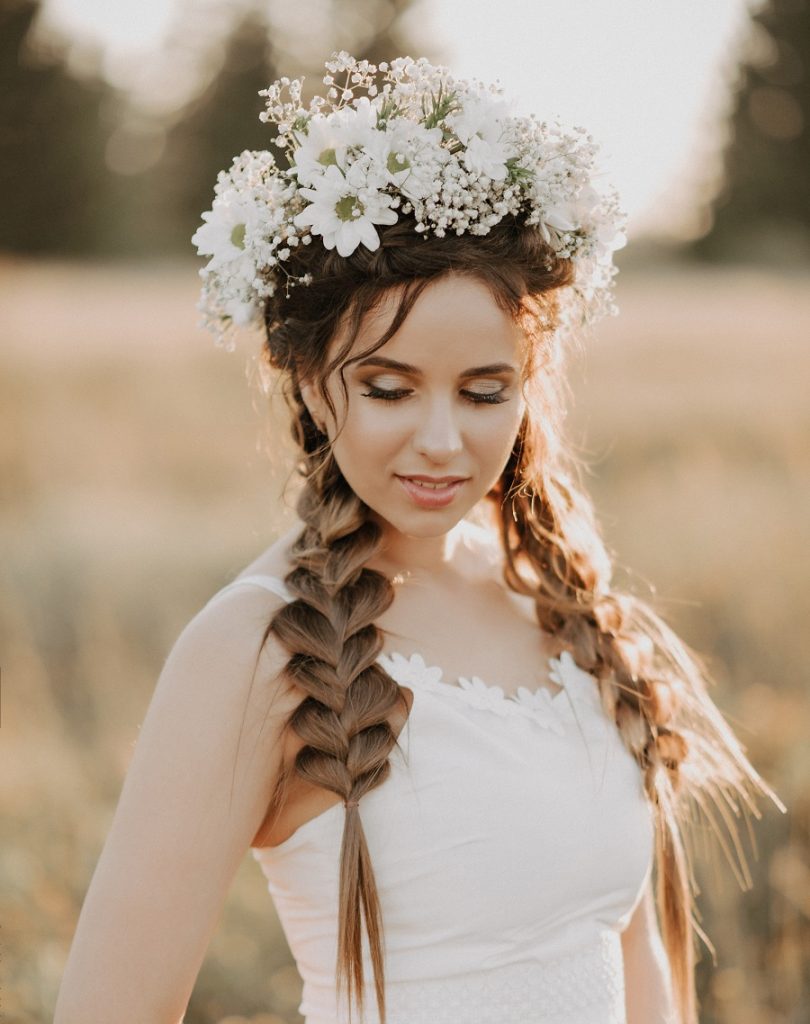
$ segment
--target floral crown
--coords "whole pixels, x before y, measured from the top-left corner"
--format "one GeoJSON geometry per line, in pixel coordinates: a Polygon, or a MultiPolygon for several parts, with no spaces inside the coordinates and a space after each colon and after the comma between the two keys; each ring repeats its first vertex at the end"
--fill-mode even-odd
{"type": "Polygon", "coordinates": [[[217,345],[233,351],[235,327],[261,323],[262,302],[280,287],[311,284],[311,275],[293,276],[285,265],[294,248],[320,238],[326,248],[348,257],[361,243],[373,252],[381,243],[375,226],[395,223],[401,215],[413,217],[415,232],[444,237],[447,233],[484,235],[506,215],[519,215],[525,225],[534,225],[559,257],[569,258],[575,266],[574,283],[562,289],[558,330],[591,324],[604,315],[616,315],[611,283],[617,271],[611,253],[625,245],[625,214],[613,187],[595,188],[597,146],[585,129],[510,115],[501,87],[453,78],[446,68],[406,57],[374,65],[341,52],[325,63],[327,95],[302,106],[302,79],[281,78],[259,94],[268,100],[259,119],[277,125],[276,145],[286,152],[289,168],[279,167],[270,151],[242,151],[217,177],[213,203],[191,240],[200,255],[211,257],[199,273],[204,282],[198,309],[204,315],[200,324],[213,332],[217,345]]]}

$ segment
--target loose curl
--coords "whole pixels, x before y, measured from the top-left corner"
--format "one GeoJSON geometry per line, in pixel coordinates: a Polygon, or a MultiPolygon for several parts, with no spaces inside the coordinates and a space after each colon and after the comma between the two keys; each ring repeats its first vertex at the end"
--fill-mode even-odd
{"type": "Polygon", "coordinates": [[[336,982],[363,1006],[362,919],[366,925],[380,1020],[386,1024],[382,914],[367,844],[356,801],[389,778],[389,755],[398,741],[388,718],[398,704],[409,710],[402,689],[377,662],[385,632],[374,622],[395,600],[391,580],[365,565],[382,549],[381,529],[341,474],[327,438],[315,423],[302,398],[301,384],[315,381],[328,407],[336,412],[325,383],[334,370],[342,370],[365,316],[393,289],[400,297],[395,317],[374,346],[351,360],[367,357],[394,336],[426,284],[452,273],[472,276],[488,286],[495,301],[522,326],[527,341],[523,380],[527,406],[513,449],[497,483],[486,496],[503,545],[505,585],[534,599],[538,625],[597,679],[603,706],[639,765],[655,819],[656,904],[681,1024],[698,1024],[694,980],[695,932],[714,950],[696,918],[688,831],[693,810],[706,816],[744,889],[751,885],[732,815],[761,815],[752,798],[759,792],[782,805],[751,764],[707,692],[707,673],[697,658],[643,601],[611,588],[611,563],[597,528],[591,503],[579,481],[579,467],[563,438],[563,350],[555,327],[561,290],[574,283],[571,262],[557,257],[536,231],[508,216],[483,236],[419,236],[406,218],[378,230],[382,242],[374,253],[361,245],[346,259],[317,243],[297,248],[289,262],[291,274],[312,274],[312,284],[279,291],[266,303],[263,365],[280,375],[299,454],[295,468],[304,481],[295,507],[304,527],[291,548],[293,567],[284,580],[295,599],[274,613],[261,643],[272,633],[290,653],[285,674],[305,696],[285,722],[304,743],[291,764],[284,763],[271,798],[267,820],[276,820],[293,776],[338,795],[347,803],[340,857],[336,982]],[[341,329],[346,338],[329,363],[326,353],[341,329]],[[718,817],[726,827],[731,844],[718,826],[718,817]]]}

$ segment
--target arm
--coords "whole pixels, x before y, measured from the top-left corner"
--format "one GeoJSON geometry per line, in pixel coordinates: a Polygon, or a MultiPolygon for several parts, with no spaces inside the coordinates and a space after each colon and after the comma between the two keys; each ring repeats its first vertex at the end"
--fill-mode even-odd
{"type": "Polygon", "coordinates": [[[271,634],[258,663],[252,689],[250,683],[263,629],[282,599],[254,588],[237,588],[200,611],[183,630],[164,665],[138,738],[113,820],[84,901],[57,1000],[53,1024],[176,1024],[181,1021],[231,882],[262,821],[281,762],[280,738],[284,700],[279,676],[288,658],[271,634]]]}
{"type": "Polygon", "coordinates": [[[627,1024],[678,1024],[672,991],[669,963],[658,926],[650,874],[642,896],[627,927],[621,935],[623,952],[627,1019],[627,1024]]]}

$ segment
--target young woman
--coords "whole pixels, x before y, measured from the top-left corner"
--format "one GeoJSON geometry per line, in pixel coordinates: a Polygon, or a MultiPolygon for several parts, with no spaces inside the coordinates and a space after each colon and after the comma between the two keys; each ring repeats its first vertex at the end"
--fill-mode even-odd
{"type": "Polygon", "coordinates": [[[610,563],[561,432],[564,342],[577,328],[611,311],[612,252],[624,242],[615,193],[595,190],[591,137],[509,114],[497,91],[453,79],[445,69],[404,59],[377,68],[340,53],[327,66],[327,99],[301,106],[299,81],[268,88],[268,112],[291,164],[283,171],[268,153],[243,153],[218,180],[216,201],[194,241],[207,256],[203,309],[225,345],[233,325],[262,318],[267,370],[284,385],[302,480],[294,526],[212,599],[184,629],[163,668],[80,920],[57,1006],[56,1024],[180,1021],[232,877],[249,847],[261,866],[305,984],[301,1010],[309,1024],[359,1019],[397,1024],[695,1024],[693,886],[684,828],[691,813],[736,832],[729,812],[754,811],[757,792],[781,803],[758,775],[710,698],[697,661],[646,605],[611,586],[610,563]]]}

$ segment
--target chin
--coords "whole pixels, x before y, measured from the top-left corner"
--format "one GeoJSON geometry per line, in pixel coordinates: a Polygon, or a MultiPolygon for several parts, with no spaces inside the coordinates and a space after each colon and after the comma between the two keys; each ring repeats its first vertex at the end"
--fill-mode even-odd
{"type": "Polygon", "coordinates": [[[409,511],[398,510],[388,513],[380,507],[366,502],[385,527],[407,536],[421,538],[429,538],[444,535],[454,528],[464,517],[470,509],[466,506],[453,506],[440,509],[427,510],[415,508],[409,511]]]}

